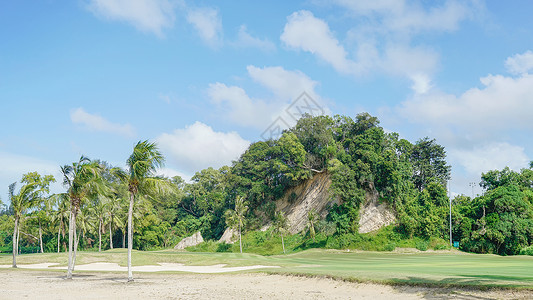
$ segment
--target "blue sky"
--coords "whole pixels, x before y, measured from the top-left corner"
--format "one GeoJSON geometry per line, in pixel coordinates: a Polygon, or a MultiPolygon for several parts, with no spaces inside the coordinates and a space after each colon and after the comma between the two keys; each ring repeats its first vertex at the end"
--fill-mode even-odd
{"type": "MultiPolygon", "coordinates": [[[[52,0],[40,1],[3,1],[0,5],[0,187],[0,196],[6,203],[8,186],[29,171],[52,174],[60,179],[59,166],[76,161],[82,154],[122,166],[137,141],[146,139],[157,142],[168,160],[162,174],[189,177],[200,169],[230,164],[279,117],[293,125],[285,109],[304,91],[329,114],[355,115],[364,111],[379,117],[382,126],[413,142],[427,135],[446,147],[452,168],[451,192],[471,194],[470,182],[478,183],[481,172],[507,166],[517,170],[526,167],[533,158],[533,20],[530,16],[533,6],[532,1],[411,1],[407,0],[351,1],[347,0],[271,1],[89,0],[67,1],[52,0]]],[[[59,182],[52,187],[55,192],[62,192],[59,182]]]]}

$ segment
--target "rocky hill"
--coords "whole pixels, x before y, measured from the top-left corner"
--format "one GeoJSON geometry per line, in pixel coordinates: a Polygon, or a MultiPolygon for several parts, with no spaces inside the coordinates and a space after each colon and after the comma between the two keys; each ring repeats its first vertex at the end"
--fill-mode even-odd
{"type": "MultiPolygon", "coordinates": [[[[329,188],[331,184],[331,176],[327,173],[320,173],[299,185],[289,189],[282,198],[276,201],[276,211],[283,211],[287,217],[289,225],[289,230],[292,235],[305,229],[307,222],[307,215],[309,211],[314,210],[324,219],[327,215],[330,207],[335,203],[339,203],[339,199],[331,199],[329,192],[329,188]]],[[[378,193],[374,188],[366,194],[365,201],[360,209],[359,232],[364,233],[375,231],[384,226],[394,223],[396,219],[394,212],[386,203],[380,203],[378,193]]]]}

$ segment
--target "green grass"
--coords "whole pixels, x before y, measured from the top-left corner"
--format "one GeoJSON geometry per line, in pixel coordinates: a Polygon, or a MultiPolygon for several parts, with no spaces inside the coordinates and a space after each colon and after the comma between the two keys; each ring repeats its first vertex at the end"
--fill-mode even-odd
{"type": "MultiPolygon", "coordinates": [[[[407,254],[386,252],[353,252],[313,249],[287,255],[264,256],[256,254],[188,252],[179,252],[171,250],[151,251],[134,251],[132,265],[152,265],[162,262],[183,263],[187,265],[202,265],[225,264],[229,266],[268,265],[280,266],[280,269],[268,269],[264,272],[307,276],[322,276],[353,281],[367,281],[391,284],[402,284],[436,286],[470,286],[480,288],[496,287],[533,289],[533,256],[511,256],[505,257],[493,255],[466,254],[454,252],[446,253],[411,253],[407,254]]],[[[79,252],[76,264],[96,262],[114,262],[125,267],[127,254],[124,248],[101,252],[79,252]]],[[[25,264],[45,262],[56,262],[66,266],[68,256],[64,253],[47,253],[43,254],[27,254],[18,256],[17,264],[25,264]]],[[[0,265],[11,264],[11,255],[1,254],[0,265]]]]}

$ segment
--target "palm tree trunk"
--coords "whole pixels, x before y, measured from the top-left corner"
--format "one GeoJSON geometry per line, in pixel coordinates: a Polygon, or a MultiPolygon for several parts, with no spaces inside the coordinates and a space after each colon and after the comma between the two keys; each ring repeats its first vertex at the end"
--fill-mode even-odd
{"type": "Polygon", "coordinates": [[[60,238],[61,230],[61,226],[59,226],[58,232],[58,236],[57,249],[58,254],[60,251],[60,238]]]}
{"type": "Polygon", "coordinates": [[[101,252],[101,236],[102,228],[101,224],[102,222],[103,221],[99,220],[98,232],[99,236],[99,252],[101,252]]]}
{"type": "Polygon", "coordinates": [[[77,252],[79,241],[79,235],[76,229],[74,231],[74,254],[73,258],[72,271],[74,271],[75,267],[76,258],[77,256],[77,252]]]}
{"type": "Polygon", "coordinates": [[[69,245],[68,249],[69,251],[68,260],[67,279],[72,279],[73,265],[74,262],[73,257],[74,236],[75,226],[76,228],[75,219],[75,209],[73,208],[70,213],[69,230],[69,245]]]}
{"type": "Polygon", "coordinates": [[[241,225],[239,222],[239,238],[240,250],[241,255],[242,253],[242,245],[241,230],[241,225]]]}
{"type": "Polygon", "coordinates": [[[132,223],[133,219],[133,211],[134,199],[135,195],[132,193],[130,193],[130,202],[128,214],[128,282],[129,282],[133,281],[133,277],[131,265],[132,243],[133,245],[133,233],[132,229],[133,229],[132,223]]]}
{"type": "Polygon", "coordinates": [[[123,233],[122,248],[126,248],[126,232],[125,228],[121,230],[123,231],[123,233]]]}
{"type": "Polygon", "coordinates": [[[111,221],[109,225],[110,237],[110,249],[113,249],[113,241],[112,230],[112,226],[111,221]]]}
{"type": "Polygon", "coordinates": [[[16,254],[18,257],[19,253],[20,249],[19,249],[20,233],[20,228],[17,227],[17,231],[16,246],[17,251],[16,254]]]}
{"type": "Polygon", "coordinates": [[[16,216],[15,220],[13,236],[12,244],[13,250],[13,261],[12,266],[13,268],[17,268],[16,261],[16,255],[18,252],[17,238],[18,226],[18,219],[16,216]]]}
{"type": "Polygon", "coordinates": [[[44,253],[43,249],[42,236],[42,229],[40,221],[39,224],[39,237],[40,249],[41,253],[44,253]]]}
{"type": "Polygon", "coordinates": [[[284,243],[283,234],[281,234],[282,245],[283,249],[283,253],[286,254],[285,247],[284,248],[284,243]]]}

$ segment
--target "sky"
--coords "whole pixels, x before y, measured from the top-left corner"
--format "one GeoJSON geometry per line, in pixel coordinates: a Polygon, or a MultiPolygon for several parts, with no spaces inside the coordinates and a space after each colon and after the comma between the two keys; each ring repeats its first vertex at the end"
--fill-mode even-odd
{"type": "Polygon", "coordinates": [[[54,175],[59,181],[52,186],[52,192],[64,192],[59,167],[77,161],[81,155],[123,167],[135,144],[142,139],[156,142],[167,160],[161,174],[188,179],[201,169],[232,164],[249,145],[295,123],[294,108],[313,108],[312,112],[355,117],[358,113],[367,112],[379,118],[383,128],[413,142],[427,136],[445,147],[452,170],[450,189],[452,194],[480,194],[480,173],[508,166],[515,170],[527,167],[533,158],[533,44],[533,2],[528,0],[502,1],[345,0],[263,1],[119,0],[19,0],[0,2],[0,198],[7,203],[8,185],[31,171],[54,175]]]}

